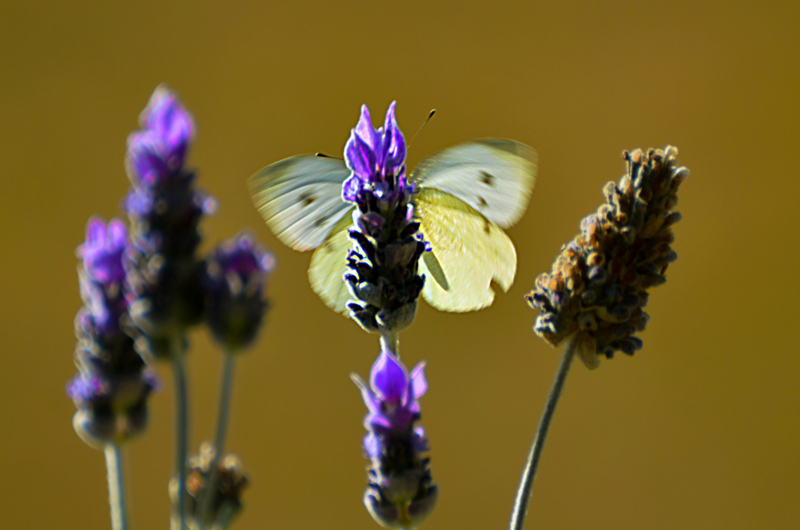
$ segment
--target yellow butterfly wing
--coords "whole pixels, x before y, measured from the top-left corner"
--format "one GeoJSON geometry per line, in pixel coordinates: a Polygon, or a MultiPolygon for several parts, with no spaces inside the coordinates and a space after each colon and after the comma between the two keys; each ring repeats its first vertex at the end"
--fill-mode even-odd
{"type": "Polygon", "coordinates": [[[512,242],[502,229],[514,225],[524,214],[534,187],[537,171],[537,154],[531,147],[513,140],[494,138],[484,138],[453,146],[423,160],[410,178],[422,188],[414,198],[416,213],[420,220],[422,233],[432,250],[423,254],[419,269],[427,276],[422,295],[430,304],[440,310],[462,312],[480,309],[491,305],[494,298],[493,283],[505,291],[513,284],[516,268],[516,253],[512,242]]]}
{"type": "Polygon", "coordinates": [[[342,314],[347,312],[346,304],[349,299],[350,295],[343,277],[347,267],[347,255],[352,246],[352,241],[348,234],[348,229],[352,224],[351,216],[345,216],[334,226],[326,240],[313,252],[308,272],[309,279],[312,289],[324,302],[327,306],[342,314]]]}
{"type": "Polygon", "coordinates": [[[461,200],[450,194],[434,189],[423,188],[414,199],[421,224],[421,231],[432,251],[424,253],[420,265],[420,272],[426,275],[422,295],[429,304],[438,309],[453,312],[466,312],[488,307],[494,299],[493,283],[506,291],[512,285],[516,270],[516,253],[513,243],[500,227],[461,200]]]}

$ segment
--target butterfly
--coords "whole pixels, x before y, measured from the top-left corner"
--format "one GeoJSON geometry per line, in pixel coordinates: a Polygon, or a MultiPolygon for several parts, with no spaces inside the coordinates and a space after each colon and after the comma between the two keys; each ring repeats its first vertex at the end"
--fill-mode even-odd
{"type": "MultiPolygon", "coordinates": [[[[524,144],[506,139],[484,138],[450,147],[423,160],[411,174],[409,181],[415,183],[418,191],[411,199],[421,234],[431,250],[423,253],[418,270],[427,277],[421,294],[429,304],[442,311],[463,312],[476,310],[490,306],[494,299],[493,282],[507,292],[513,282],[517,261],[514,245],[503,229],[513,226],[525,212],[535,183],[537,168],[536,150],[524,144]]],[[[250,177],[248,183],[251,196],[257,209],[273,233],[285,244],[297,251],[313,251],[308,273],[312,289],[331,309],[347,314],[346,304],[350,296],[343,279],[348,251],[353,247],[347,231],[352,224],[353,203],[342,200],[342,185],[351,173],[342,159],[319,155],[298,155],[271,164],[250,177]]]]}

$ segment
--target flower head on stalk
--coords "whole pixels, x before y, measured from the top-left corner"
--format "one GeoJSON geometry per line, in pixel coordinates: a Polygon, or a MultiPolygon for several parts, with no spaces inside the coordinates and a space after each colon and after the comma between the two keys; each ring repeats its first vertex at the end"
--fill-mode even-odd
{"type": "Polygon", "coordinates": [[[578,342],[578,352],[588,368],[597,368],[600,354],[610,359],[617,350],[630,355],[642,348],[642,341],[635,334],[645,329],[649,316],[643,309],[648,302],[648,290],[665,282],[665,273],[669,264],[678,258],[670,246],[674,239],[672,227],[681,218],[679,213],[673,211],[677,203],[677,189],[689,173],[688,169],[676,165],[678,150],[671,145],[664,149],[626,152],[627,172],[618,183],[610,182],[604,188],[606,202],[581,222],[581,232],[569,243],[563,246],[550,273],[543,273],[535,280],[535,288],[526,297],[530,306],[541,311],[534,325],[535,333],[554,346],[572,335],[578,342]]]}
{"type": "Polygon", "coordinates": [[[202,288],[203,264],[194,256],[201,239],[197,226],[202,217],[215,211],[215,201],[194,187],[195,173],[185,168],[185,158],[194,136],[194,121],[172,91],[162,85],[156,89],[140,118],[141,129],[128,137],[127,166],[132,188],[124,203],[130,222],[133,246],[130,255],[129,280],[131,291],[131,311],[134,322],[147,338],[150,349],[156,357],[167,356],[169,337],[183,334],[186,328],[202,321],[204,305],[202,288]]]}
{"type": "MultiPolygon", "coordinates": [[[[197,527],[200,519],[199,509],[201,501],[207,493],[212,473],[212,465],[216,460],[218,470],[215,491],[211,499],[211,508],[208,514],[208,520],[202,523],[208,527],[226,528],[230,521],[239,514],[243,507],[241,500],[242,492],[248,487],[249,481],[243,470],[243,466],[239,457],[234,454],[227,454],[219,459],[215,459],[215,451],[213,443],[206,441],[201,443],[199,453],[188,458],[187,466],[187,510],[190,521],[197,527]]],[[[169,483],[169,491],[173,504],[176,500],[178,485],[174,477],[169,483]]]]}
{"type": "Polygon", "coordinates": [[[76,317],[76,333],[78,340],[75,352],[75,361],[79,372],[67,385],[67,392],[78,408],[73,420],[76,431],[87,444],[97,447],[110,443],[119,443],[135,436],[143,431],[147,423],[146,399],[156,384],[155,376],[146,370],[144,361],[134,348],[133,340],[125,333],[124,326],[128,317],[128,304],[124,293],[125,279],[123,260],[128,248],[127,230],[120,220],[113,220],[106,225],[101,219],[91,219],[87,226],[85,243],[77,249],[83,265],[79,275],[82,297],[85,304],[76,317]]]}
{"type": "Polygon", "coordinates": [[[353,300],[347,304],[352,318],[365,330],[394,334],[408,327],[414,319],[417,299],[422,289],[424,277],[418,274],[418,260],[426,248],[419,233],[419,223],[413,220],[413,207],[410,201],[416,187],[407,181],[405,174],[406,142],[395,120],[395,102],[388,109],[383,127],[374,130],[367,106],[362,106],[361,116],[346,145],[344,152],[345,162],[351,173],[343,185],[342,199],[356,204],[350,236],[354,242],[354,249],[349,252],[345,280],[353,300]]]}
{"type": "Polygon", "coordinates": [[[267,250],[262,247],[248,234],[244,233],[221,244],[212,251],[207,259],[207,275],[205,285],[210,298],[208,306],[207,321],[214,338],[230,352],[236,352],[250,345],[254,340],[269,304],[263,300],[263,295],[269,275],[275,269],[275,259],[267,250]]]}
{"type": "Polygon", "coordinates": [[[423,427],[414,425],[421,417],[418,399],[427,391],[427,382],[424,375],[424,363],[420,363],[408,374],[401,362],[385,349],[372,366],[369,386],[358,375],[352,374],[352,378],[361,391],[363,399],[369,411],[364,420],[364,425],[368,432],[363,441],[364,453],[371,459],[371,466],[368,471],[369,485],[364,495],[365,505],[377,523],[389,528],[404,529],[417,528],[433,510],[438,494],[438,487],[432,484],[428,458],[421,455],[429,450],[423,427]]]}

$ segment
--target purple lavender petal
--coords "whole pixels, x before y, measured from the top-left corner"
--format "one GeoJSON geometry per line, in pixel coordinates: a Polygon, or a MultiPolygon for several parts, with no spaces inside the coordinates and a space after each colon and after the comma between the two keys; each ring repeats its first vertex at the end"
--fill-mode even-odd
{"type": "Polygon", "coordinates": [[[424,361],[417,364],[410,374],[410,390],[415,400],[424,395],[428,387],[426,378],[424,373],[424,369],[426,365],[424,361]]]}
{"type": "Polygon", "coordinates": [[[93,397],[102,393],[102,383],[98,376],[89,376],[82,374],[78,374],[68,383],[66,391],[69,396],[76,402],[84,402],[89,400],[93,397]]]}
{"type": "Polygon", "coordinates": [[[87,225],[86,242],[78,249],[83,259],[84,267],[90,279],[106,284],[117,283],[121,282],[124,277],[124,271],[122,263],[122,258],[127,245],[127,232],[124,225],[118,220],[112,220],[107,229],[105,223],[99,219],[91,219],[87,225]]]}
{"type": "Polygon", "coordinates": [[[395,114],[396,101],[392,101],[387,112],[383,129],[385,158],[384,163],[387,168],[387,173],[393,173],[393,170],[402,165],[406,156],[406,147],[404,137],[397,124],[395,114]]]}
{"type": "Polygon", "coordinates": [[[396,405],[400,404],[406,397],[408,381],[405,369],[399,361],[395,359],[393,355],[384,350],[374,364],[372,368],[370,382],[371,386],[380,399],[396,405]]]}
{"type": "Polygon", "coordinates": [[[370,115],[368,107],[362,104],[360,117],[354,131],[366,145],[370,151],[378,151],[382,146],[381,136],[373,129],[370,115]]]}
{"type": "Polygon", "coordinates": [[[368,457],[373,458],[378,458],[381,454],[383,449],[383,445],[381,441],[373,432],[369,432],[368,434],[364,436],[363,443],[363,447],[368,457]]]}
{"type": "Polygon", "coordinates": [[[343,200],[351,202],[355,202],[360,185],[360,180],[356,174],[352,174],[343,182],[343,189],[342,196],[343,200]]]}
{"type": "Polygon", "coordinates": [[[156,133],[166,144],[166,163],[173,172],[182,166],[188,146],[192,139],[194,131],[194,124],[191,114],[183,107],[175,94],[167,86],[161,85],[154,92],[140,119],[143,127],[156,133]]]}
{"type": "Polygon", "coordinates": [[[345,161],[348,168],[364,182],[370,182],[374,179],[374,175],[377,161],[376,152],[359,136],[353,131],[345,147],[345,161]]]}
{"type": "Polygon", "coordinates": [[[363,380],[356,374],[352,374],[351,378],[358,387],[361,392],[363,400],[371,414],[380,414],[380,404],[374,395],[363,380]]]}
{"type": "Polygon", "coordinates": [[[129,176],[134,185],[143,184],[148,187],[154,187],[172,172],[163,156],[165,148],[161,138],[155,133],[151,131],[143,131],[131,134],[128,139],[128,148],[127,159],[129,170],[129,176]]]}

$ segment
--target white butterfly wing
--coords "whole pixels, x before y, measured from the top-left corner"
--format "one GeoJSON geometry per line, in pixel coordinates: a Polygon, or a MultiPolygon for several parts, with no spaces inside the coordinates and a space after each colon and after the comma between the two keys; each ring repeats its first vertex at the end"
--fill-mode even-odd
{"type": "Polygon", "coordinates": [[[334,227],[354,206],[342,200],[342,184],[350,173],[342,160],[314,155],[298,155],[280,161],[268,166],[252,176],[248,182],[251,196],[257,209],[270,228],[281,241],[295,250],[306,251],[320,246],[334,227]]]}
{"type": "Polygon", "coordinates": [[[411,180],[426,188],[433,188],[450,194],[462,200],[489,220],[504,228],[514,225],[522,216],[527,207],[535,182],[537,170],[537,155],[534,149],[522,143],[506,139],[484,138],[453,146],[423,160],[411,176],[411,180]]]}
{"type": "Polygon", "coordinates": [[[512,285],[516,270],[516,253],[512,242],[501,228],[456,196],[434,189],[423,188],[415,197],[416,210],[421,222],[421,232],[431,247],[431,252],[425,252],[420,263],[420,271],[427,276],[422,293],[427,302],[437,309],[454,312],[463,312],[477,310],[491,305],[495,296],[491,284],[496,284],[505,291],[512,285]]]}
{"type": "Polygon", "coordinates": [[[310,284],[314,292],[331,308],[338,312],[343,313],[347,312],[346,304],[350,296],[343,277],[346,270],[346,260],[348,252],[352,247],[352,241],[349,237],[348,229],[352,224],[352,219],[348,216],[341,219],[332,230],[329,237],[313,252],[308,272],[310,284]]]}

